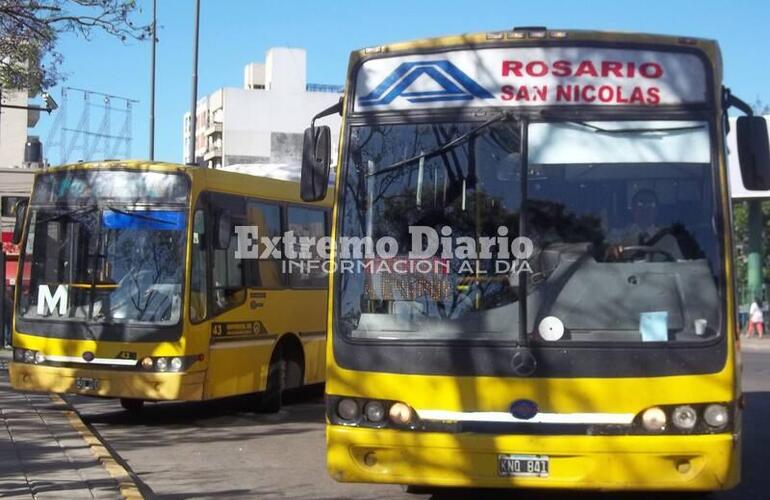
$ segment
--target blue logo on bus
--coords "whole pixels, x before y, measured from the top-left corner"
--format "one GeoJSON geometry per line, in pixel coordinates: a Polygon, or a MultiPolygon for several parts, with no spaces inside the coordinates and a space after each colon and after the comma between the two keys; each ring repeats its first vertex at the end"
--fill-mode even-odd
{"type": "Polygon", "coordinates": [[[528,420],[536,416],[538,412],[538,405],[533,401],[525,399],[521,399],[513,402],[510,407],[510,412],[515,419],[528,420]]]}
{"type": "Polygon", "coordinates": [[[389,75],[370,93],[359,98],[359,105],[363,107],[390,104],[398,97],[402,97],[411,103],[452,102],[457,101],[469,101],[476,98],[483,99],[489,99],[494,97],[491,93],[450,62],[446,60],[405,62],[401,64],[389,75]],[[441,90],[419,91],[409,91],[409,87],[419,78],[424,76],[431,79],[439,86],[441,90]]]}

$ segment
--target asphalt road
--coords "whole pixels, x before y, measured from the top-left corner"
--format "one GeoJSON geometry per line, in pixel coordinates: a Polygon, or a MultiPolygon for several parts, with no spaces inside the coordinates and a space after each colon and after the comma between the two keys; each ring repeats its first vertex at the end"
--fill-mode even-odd
{"type": "MultiPolygon", "coordinates": [[[[429,495],[406,494],[400,486],[343,484],[332,481],[325,472],[323,405],[320,391],[306,391],[277,415],[260,415],[251,410],[254,401],[248,398],[206,403],[170,403],[147,405],[141,417],[132,416],[122,410],[116,401],[76,397],[69,398],[89,425],[97,432],[116,457],[133,473],[140,490],[148,498],[180,499],[185,498],[242,498],[377,499],[449,500],[474,498],[559,499],[602,499],[683,498],[679,495],[609,494],[520,491],[513,495],[508,491],[481,490],[444,491],[429,495]]],[[[743,482],[737,489],[708,497],[718,499],[765,499],[770,488],[770,476],[767,472],[770,444],[770,339],[766,345],[753,344],[744,351],[744,389],[747,393],[747,407],[744,415],[743,482]]]]}

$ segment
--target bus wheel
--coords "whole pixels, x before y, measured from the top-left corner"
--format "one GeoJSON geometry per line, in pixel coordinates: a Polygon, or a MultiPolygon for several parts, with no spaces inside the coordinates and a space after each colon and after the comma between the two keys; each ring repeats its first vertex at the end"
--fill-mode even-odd
{"type": "Polygon", "coordinates": [[[425,487],[427,486],[413,485],[403,485],[403,490],[408,494],[421,495],[432,494],[435,490],[435,488],[425,487]]]}
{"type": "Polygon", "coordinates": [[[266,388],[265,392],[262,394],[259,406],[259,411],[265,413],[275,413],[280,410],[282,403],[282,393],[286,385],[286,362],[283,356],[281,347],[279,347],[274,354],[269,367],[266,388]]]}
{"type": "Polygon", "coordinates": [[[121,398],[120,401],[121,406],[127,411],[131,413],[137,413],[141,412],[144,406],[144,400],[140,399],[126,398],[121,398]]]}
{"type": "Polygon", "coordinates": [[[293,341],[289,339],[281,342],[273,354],[268,371],[268,376],[266,389],[261,398],[260,411],[266,413],[275,413],[279,411],[283,403],[283,392],[287,389],[301,388],[303,381],[303,359],[301,345],[298,341],[293,341]]]}

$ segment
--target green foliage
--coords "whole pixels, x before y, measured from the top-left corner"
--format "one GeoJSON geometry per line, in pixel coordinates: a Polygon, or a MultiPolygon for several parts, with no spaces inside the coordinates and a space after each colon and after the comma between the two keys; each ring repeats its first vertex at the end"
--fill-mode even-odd
{"type": "MultiPolygon", "coordinates": [[[[735,254],[736,272],[736,283],[739,293],[738,297],[743,297],[745,287],[747,282],[747,262],[748,240],[748,202],[742,201],[733,201],[733,223],[735,254]]],[[[762,245],[763,257],[762,261],[763,271],[763,283],[770,283],[770,201],[762,201],[763,226],[764,227],[762,245]]]]}
{"type": "MultiPolygon", "coordinates": [[[[748,202],[740,201],[733,201],[733,227],[735,251],[736,277],[736,284],[739,298],[744,298],[747,281],[748,222],[748,202]]],[[[763,269],[763,283],[770,283],[770,201],[762,201],[763,227],[763,257],[762,261],[763,269]]],[[[770,115],[770,107],[758,97],[752,105],[754,113],[760,115],[770,115]]]]}
{"type": "Polygon", "coordinates": [[[122,40],[146,38],[150,27],[137,25],[130,19],[137,10],[135,0],[0,0],[0,88],[26,90],[34,93],[53,86],[63,79],[60,67],[64,57],[55,49],[60,36],[69,34],[88,39],[96,32],[103,32],[122,40]]]}

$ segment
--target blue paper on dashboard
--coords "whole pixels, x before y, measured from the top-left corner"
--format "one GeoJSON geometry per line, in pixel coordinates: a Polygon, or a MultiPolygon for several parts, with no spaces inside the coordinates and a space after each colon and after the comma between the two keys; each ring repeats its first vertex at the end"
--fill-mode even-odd
{"type": "Polygon", "coordinates": [[[643,342],[664,342],[668,340],[667,311],[655,311],[653,312],[644,312],[640,313],[640,334],[641,332],[643,342]]]}

